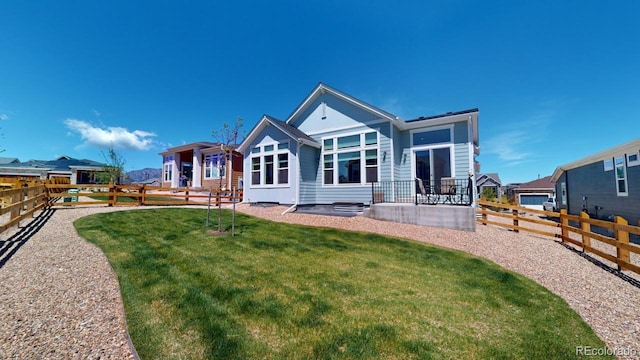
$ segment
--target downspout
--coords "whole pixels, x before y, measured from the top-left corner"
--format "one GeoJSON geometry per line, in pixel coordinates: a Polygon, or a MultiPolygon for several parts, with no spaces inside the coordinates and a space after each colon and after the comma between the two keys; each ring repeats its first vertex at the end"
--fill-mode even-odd
{"type": "Polygon", "coordinates": [[[475,207],[477,198],[476,177],[474,155],[474,148],[475,144],[473,142],[473,135],[472,126],[473,122],[472,119],[472,115],[468,115],[468,124],[467,131],[468,129],[469,157],[469,162],[470,166],[469,170],[469,175],[472,179],[471,183],[472,189],[472,199],[470,199],[471,205],[473,207],[475,207]]]}
{"type": "Polygon", "coordinates": [[[300,153],[302,141],[299,138],[297,142],[296,161],[296,174],[295,189],[295,193],[294,204],[281,213],[281,215],[285,215],[287,213],[295,211],[297,207],[299,200],[299,189],[300,175],[299,177],[300,171],[300,153]]]}

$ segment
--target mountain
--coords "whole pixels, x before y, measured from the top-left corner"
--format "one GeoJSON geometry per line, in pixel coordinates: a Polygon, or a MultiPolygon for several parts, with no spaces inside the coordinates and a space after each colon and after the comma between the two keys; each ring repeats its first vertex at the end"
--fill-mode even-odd
{"type": "Polygon", "coordinates": [[[135,170],[127,172],[126,175],[133,182],[138,182],[156,178],[161,178],[162,174],[162,169],[158,168],[159,169],[149,168],[145,168],[140,170],[135,170]]]}

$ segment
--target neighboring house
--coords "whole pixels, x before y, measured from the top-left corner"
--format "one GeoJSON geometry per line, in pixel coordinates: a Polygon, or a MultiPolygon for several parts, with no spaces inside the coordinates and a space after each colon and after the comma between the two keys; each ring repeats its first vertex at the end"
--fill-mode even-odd
{"type": "Polygon", "coordinates": [[[221,144],[210,142],[197,142],[170,148],[159,154],[163,157],[162,176],[162,187],[169,188],[175,188],[188,186],[195,188],[216,188],[230,189],[234,187],[242,188],[242,155],[233,149],[229,154],[233,160],[229,162],[221,144]]]}
{"type": "Polygon", "coordinates": [[[300,205],[326,205],[345,202],[369,205],[372,200],[372,182],[408,181],[415,189],[415,179],[420,178],[427,183],[440,183],[441,179],[453,177],[466,182],[478,166],[474,156],[479,155],[478,136],[478,108],[405,121],[394,115],[321,83],[320,82],[284,121],[264,115],[237,149],[244,155],[244,202],[264,202],[300,205]]]}
{"type": "Polygon", "coordinates": [[[476,181],[477,190],[478,194],[482,195],[485,189],[490,189],[496,196],[499,202],[501,201],[503,193],[502,186],[498,173],[487,173],[485,174],[478,174],[476,181]]]}
{"type": "Polygon", "coordinates": [[[512,190],[517,204],[523,207],[540,210],[544,210],[542,204],[550,197],[554,196],[555,191],[554,186],[551,180],[551,175],[525,183],[521,183],[512,190]]]}
{"type": "Polygon", "coordinates": [[[638,225],[640,217],[640,138],[600,152],[573,162],[557,167],[552,176],[558,198],[556,199],[557,205],[560,209],[566,209],[568,213],[576,215],[585,209],[592,217],[607,219],[614,215],[623,216],[631,225],[638,225]]]}
{"type": "Polygon", "coordinates": [[[54,160],[30,160],[26,162],[15,162],[0,164],[0,177],[6,177],[48,179],[56,177],[62,177],[69,178],[71,184],[91,184],[96,183],[96,174],[104,171],[105,164],[90,160],[84,159],[76,159],[66,156],[62,156],[54,160]]]}
{"type": "Polygon", "coordinates": [[[20,163],[19,159],[17,158],[4,157],[0,157],[0,165],[13,164],[20,163]]]}

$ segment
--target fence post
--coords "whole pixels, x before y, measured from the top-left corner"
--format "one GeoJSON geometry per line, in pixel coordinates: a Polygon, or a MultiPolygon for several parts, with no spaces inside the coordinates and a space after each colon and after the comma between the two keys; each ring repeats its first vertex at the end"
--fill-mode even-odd
{"type": "Polygon", "coordinates": [[[519,214],[518,209],[512,209],[512,214],[514,218],[513,221],[514,229],[512,230],[516,233],[520,232],[519,231],[518,226],[519,228],[519,214]]]}
{"type": "Polygon", "coordinates": [[[561,240],[563,244],[568,237],[568,227],[569,227],[567,215],[567,210],[565,209],[561,209],[560,212],[561,233],[561,240]]]}
{"type": "MultiPolygon", "coordinates": [[[[617,241],[624,244],[629,244],[629,235],[628,231],[619,230],[616,226],[614,231],[615,235],[617,241]]],[[[630,263],[630,254],[628,249],[623,249],[616,245],[617,253],[617,259],[625,263],[630,263]]],[[[615,216],[614,220],[615,224],[620,225],[628,225],[628,221],[620,216],[615,216]]],[[[621,265],[619,262],[618,266],[618,270],[625,270],[627,266],[621,265]]]]}
{"type": "Polygon", "coordinates": [[[188,203],[189,201],[189,189],[188,185],[185,189],[185,202],[188,203]]]}
{"type": "MultiPolygon", "coordinates": [[[[590,218],[588,214],[584,211],[582,211],[580,215],[581,221],[580,220],[581,226],[581,230],[584,232],[591,232],[591,227],[589,222],[583,221],[581,220],[584,219],[588,219],[590,218]]],[[[591,246],[590,240],[591,238],[583,233],[582,238],[583,248],[583,252],[588,251],[588,250],[591,246]]]]}
{"type": "Polygon", "coordinates": [[[140,191],[140,195],[139,200],[140,205],[144,206],[146,201],[146,184],[142,184],[142,185],[139,191],[140,191]]]}
{"type": "Polygon", "coordinates": [[[116,197],[115,193],[116,189],[114,183],[115,182],[109,182],[108,194],[108,206],[110,207],[115,205],[116,201],[116,197]]]}
{"type": "MultiPolygon", "coordinates": [[[[488,206],[484,203],[482,203],[481,206],[482,212],[481,214],[482,224],[486,226],[487,224],[488,214],[487,216],[488,206]]],[[[487,200],[483,198],[482,201],[487,200]]]]}
{"type": "MultiPolygon", "coordinates": [[[[22,192],[14,191],[9,198],[9,205],[13,205],[21,201],[22,196],[22,192]]],[[[20,208],[22,207],[15,206],[11,211],[10,219],[12,220],[20,216],[20,208]]]]}

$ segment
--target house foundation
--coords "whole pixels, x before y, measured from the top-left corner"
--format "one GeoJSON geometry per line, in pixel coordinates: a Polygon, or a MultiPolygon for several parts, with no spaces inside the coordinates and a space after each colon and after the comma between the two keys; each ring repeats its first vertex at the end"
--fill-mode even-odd
{"type": "Polygon", "coordinates": [[[457,206],[439,205],[435,206],[395,203],[372,204],[369,208],[364,210],[363,215],[375,219],[403,223],[444,228],[467,231],[475,231],[476,227],[476,219],[475,208],[468,206],[457,206]]]}

